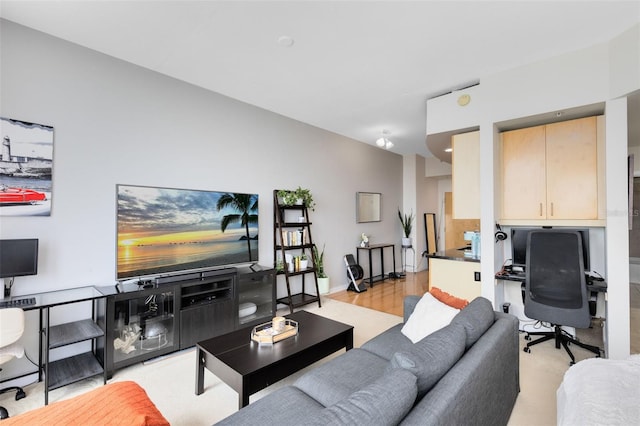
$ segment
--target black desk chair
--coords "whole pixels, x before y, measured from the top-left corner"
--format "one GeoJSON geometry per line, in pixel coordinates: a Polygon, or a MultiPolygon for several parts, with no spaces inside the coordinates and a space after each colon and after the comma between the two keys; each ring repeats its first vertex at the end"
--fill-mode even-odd
{"type": "Polygon", "coordinates": [[[576,362],[568,344],[574,344],[595,353],[600,358],[600,351],[598,347],[582,343],[574,338],[560,327],[567,326],[578,328],[588,328],[592,322],[589,310],[589,300],[584,271],[581,236],[579,232],[558,230],[531,231],[527,239],[526,280],[524,312],[527,317],[552,324],[554,331],[548,332],[529,332],[524,339],[529,340],[531,335],[544,336],[537,340],[529,342],[523,350],[530,353],[530,347],[548,340],[555,340],[556,348],[564,347],[571,359],[570,366],[576,362]]]}

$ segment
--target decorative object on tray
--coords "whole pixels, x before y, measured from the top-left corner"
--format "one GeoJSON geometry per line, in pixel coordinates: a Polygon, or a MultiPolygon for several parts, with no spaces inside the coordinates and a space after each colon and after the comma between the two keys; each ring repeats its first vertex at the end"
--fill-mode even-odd
{"type": "Polygon", "coordinates": [[[265,323],[254,327],[251,333],[252,340],[262,344],[272,344],[287,338],[295,336],[298,334],[298,324],[296,321],[282,317],[275,317],[271,322],[265,323]],[[281,330],[283,331],[277,331],[276,327],[281,330]]]}

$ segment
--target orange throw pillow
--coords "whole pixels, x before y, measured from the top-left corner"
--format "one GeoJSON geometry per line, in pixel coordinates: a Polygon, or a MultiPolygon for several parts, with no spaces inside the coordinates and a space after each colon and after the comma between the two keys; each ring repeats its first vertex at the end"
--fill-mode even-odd
{"type": "Polygon", "coordinates": [[[435,298],[441,302],[450,306],[457,309],[462,309],[470,303],[467,300],[459,298],[448,293],[443,291],[436,287],[432,287],[429,292],[435,298]]]}

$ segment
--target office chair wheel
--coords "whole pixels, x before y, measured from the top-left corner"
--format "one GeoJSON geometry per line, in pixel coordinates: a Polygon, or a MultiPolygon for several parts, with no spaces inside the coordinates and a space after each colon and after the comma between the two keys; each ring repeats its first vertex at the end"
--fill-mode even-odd
{"type": "Polygon", "coordinates": [[[532,352],[531,351],[529,347],[525,347],[523,350],[524,352],[528,353],[532,352]]]}
{"type": "Polygon", "coordinates": [[[0,407],[0,419],[4,419],[9,418],[9,416],[8,412],[4,407],[0,407]]]}
{"type": "Polygon", "coordinates": [[[26,394],[22,388],[18,389],[15,396],[15,400],[17,401],[26,397],[26,394]]]}
{"type": "Polygon", "coordinates": [[[531,337],[528,333],[527,335],[525,335],[524,339],[528,341],[532,340],[531,339],[531,337]]]}

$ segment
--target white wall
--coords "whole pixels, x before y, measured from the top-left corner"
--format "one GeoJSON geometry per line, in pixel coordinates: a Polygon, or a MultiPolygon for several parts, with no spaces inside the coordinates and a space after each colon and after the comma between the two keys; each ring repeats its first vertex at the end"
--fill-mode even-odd
{"type": "Polygon", "coordinates": [[[499,178],[495,167],[497,139],[496,123],[550,112],[606,102],[607,150],[607,223],[606,236],[603,240],[606,247],[606,269],[604,273],[609,279],[609,299],[607,328],[609,332],[608,357],[623,358],[629,353],[628,252],[626,258],[621,248],[628,247],[628,232],[622,226],[617,212],[622,209],[626,220],[626,208],[622,202],[626,197],[626,183],[620,176],[620,171],[626,171],[627,121],[624,97],[616,102],[610,101],[640,89],[639,56],[640,49],[639,24],[611,41],[525,66],[481,78],[473,99],[477,100],[472,111],[456,104],[458,92],[431,100],[427,103],[427,133],[440,133],[479,125],[481,134],[481,190],[482,196],[481,219],[482,243],[482,294],[498,304],[502,302],[501,286],[496,287],[493,275],[504,247],[493,247],[493,229],[496,218],[498,194],[495,188],[499,178]]]}
{"type": "Polygon", "coordinates": [[[311,213],[314,240],[321,247],[326,243],[325,262],[333,290],[347,285],[342,256],[354,252],[362,231],[372,236],[372,242],[397,242],[399,254],[400,236],[396,208],[402,204],[402,156],[349,139],[222,96],[6,21],[1,21],[0,116],[50,125],[55,128],[54,139],[53,201],[51,217],[1,217],[0,238],[38,237],[41,243],[39,273],[36,277],[17,278],[13,294],[18,295],[56,289],[111,284],[115,279],[116,228],[115,205],[116,183],[239,192],[259,193],[260,199],[260,264],[273,265],[272,226],[272,190],[278,188],[294,188],[300,185],[311,189],[317,202],[316,211],[311,213]],[[355,223],[355,195],[357,191],[381,192],[383,196],[382,222],[364,224],[355,223]]]}

